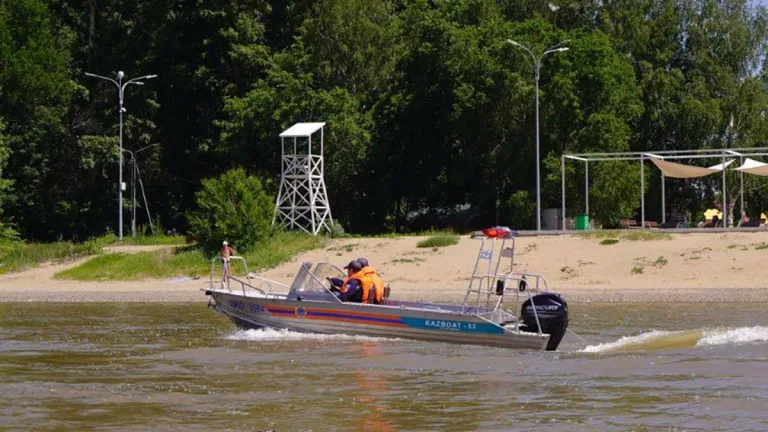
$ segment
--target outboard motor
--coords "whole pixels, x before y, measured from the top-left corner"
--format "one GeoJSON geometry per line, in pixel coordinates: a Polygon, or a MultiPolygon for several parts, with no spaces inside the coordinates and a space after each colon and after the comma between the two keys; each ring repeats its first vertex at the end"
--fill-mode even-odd
{"type": "Polygon", "coordinates": [[[538,332],[539,328],[536,318],[538,316],[538,322],[541,326],[541,332],[550,335],[546,350],[551,351],[555,350],[564,336],[567,329],[568,321],[568,309],[566,301],[558,294],[554,293],[543,293],[534,296],[523,303],[521,311],[522,319],[526,328],[524,330],[530,332],[538,332]],[[536,315],[534,315],[533,305],[535,305],[536,315]]]}

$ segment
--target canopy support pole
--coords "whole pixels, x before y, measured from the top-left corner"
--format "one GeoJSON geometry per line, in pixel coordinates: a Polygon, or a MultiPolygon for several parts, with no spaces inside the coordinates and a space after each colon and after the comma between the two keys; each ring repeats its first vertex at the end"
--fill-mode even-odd
{"type": "Polygon", "coordinates": [[[588,217],[589,213],[589,162],[585,160],[585,213],[588,217]]]}
{"type": "Polygon", "coordinates": [[[640,156],[640,174],[641,196],[641,228],[645,228],[645,218],[644,195],[644,156],[640,156]]]}
{"type": "Polygon", "coordinates": [[[565,157],[561,155],[561,187],[562,201],[561,226],[563,231],[567,231],[566,224],[566,203],[565,180],[565,157]]]}
{"type": "Polygon", "coordinates": [[[665,198],[665,176],[663,172],[661,174],[661,197],[662,223],[666,222],[665,198]]]}
{"type": "Polygon", "coordinates": [[[723,151],[722,156],[722,161],[723,165],[722,174],[722,183],[723,205],[723,211],[722,209],[723,217],[723,227],[728,227],[727,199],[726,180],[725,158],[725,154],[723,151]]]}
{"type": "MultiPolygon", "coordinates": [[[[744,193],[744,180],[743,171],[740,171],[740,203],[741,209],[740,207],[741,213],[739,214],[743,215],[745,210],[744,193]]],[[[743,164],[743,157],[740,157],[740,166],[744,165],[743,164]]]]}

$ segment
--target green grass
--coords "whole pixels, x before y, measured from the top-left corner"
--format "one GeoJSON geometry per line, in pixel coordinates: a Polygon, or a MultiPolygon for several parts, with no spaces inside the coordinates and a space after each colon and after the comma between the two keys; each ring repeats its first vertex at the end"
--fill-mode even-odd
{"type": "Polygon", "coordinates": [[[755,250],[759,250],[768,249],[768,243],[763,242],[759,244],[758,243],[755,247],[755,250]]]}
{"type": "Polygon", "coordinates": [[[457,244],[460,240],[459,236],[450,234],[440,234],[428,238],[417,243],[417,247],[422,248],[436,248],[449,246],[457,244]]]}
{"type": "Polygon", "coordinates": [[[611,245],[619,243],[619,239],[613,238],[605,238],[607,239],[603,239],[600,243],[602,245],[611,245]]]}
{"type": "Polygon", "coordinates": [[[631,273],[631,274],[635,275],[644,273],[644,267],[640,266],[636,266],[632,268],[631,273]]]}
{"type": "Polygon", "coordinates": [[[187,239],[183,236],[169,236],[163,235],[149,236],[143,235],[135,237],[125,236],[122,242],[117,241],[116,236],[114,242],[115,244],[134,245],[184,245],[187,239]]]}
{"type": "Polygon", "coordinates": [[[662,267],[668,264],[668,260],[663,256],[659,256],[654,262],[653,264],[658,267],[662,267]]]}
{"type": "Polygon", "coordinates": [[[584,233],[576,234],[582,238],[587,239],[618,239],[632,241],[643,241],[666,240],[672,239],[671,234],[641,230],[598,230],[584,233]]]}
{"type": "Polygon", "coordinates": [[[671,240],[672,238],[671,234],[665,233],[654,232],[648,231],[634,230],[626,233],[620,238],[631,241],[644,241],[667,240],[671,240]]]}
{"type": "Polygon", "coordinates": [[[390,261],[390,263],[395,264],[400,264],[415,263],[417,264],[426,260],[423,258],[417,257],[413,257],[415,258],[400,258],[390,261]]]}
{"type": "MultiPolygon", "coordinates": [[[[211,260],[198,248],[190,246],[131,254],[121,253],[111,253],[98,256],[76,267],[57,273],[54,278],[87,281],[138,280],[150,278],[163,278],[181,276],[208,276],[211,260]]],[[[251,272],[273,267],[290,259],[298,253],[313,249],[324,247],[328,239],[320,236],[316,237],[304,234],[283,232],[276,235],[258,244],[253,251],[244,256],[251,272]]],[[[233,275],[244,275],[244,270],[239,262],[233,261],[233,275]]]]}
{"type": "Polygon", "coordinates": [[[356,248],[360,246],[360,244],[358,243],[352,243],[348,244],[332,247],[325,249],[328,251],[335,251],[342,252],[340,251],[350,252],[354,251],[356,248]]]}
{"type": "Polygon", "coordinates": [[[118,241],[117,236],[113,234],[103,236],[89,239],[83,243],[76,243],[63,241],[47,243],[4,242],[0,243],[0,274],[4,274],[22,271],[39,266],[44,263],[57,263],[69,261],[88,256],[101,254],[102,247],[116,245],[183,245],[186,237],[180,236],[148,236],[142,235],[135,237],[125,237],[122,242],[118,241]]]}
{"type": "Polygon", "coordinates": [[[111,233],[102,236],[90,239],[85,243],[92,242],[102,247],[108,246],[125,245],[184,245],[187,239],[183,236],[178,235],[174,236],[158,235],[155,236],[140,234],[135,237],[130,236],[130,234],[124,236],[122,241],[118,240],[117,235],[111,233]]]}
{"type": "Polygon", "coordinates": [[[8,242],[0,244],[0,274],[16,272],[36,267],[41,264],[47,262],[63,262],[72,260],[90,255],[99,253],[100,247],[92,242],[88,242],[81,244],[75,244],[68,242],[38,243],[8,242]]]}

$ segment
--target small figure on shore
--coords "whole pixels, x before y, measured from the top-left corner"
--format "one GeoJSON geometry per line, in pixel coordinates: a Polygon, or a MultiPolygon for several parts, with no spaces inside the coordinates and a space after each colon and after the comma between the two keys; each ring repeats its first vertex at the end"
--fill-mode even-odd
{"type": "Polygon", "coordinates": [[[704,225],[703,227],[706,228],[716,228],[720,227],[720,220],[718,216],[716,215],[715,214],[712,218],[711,222],[704,225]]]}
{"type": "Polygon", "coordinates": [[[231,275],[230,270],[230,258],[236,254],[233,248],[229,246],[226,240],[222,242],[222,246],[220,250],[220,255],[222,262],[223,280],[227,280],[225,278],[231,275]]]}

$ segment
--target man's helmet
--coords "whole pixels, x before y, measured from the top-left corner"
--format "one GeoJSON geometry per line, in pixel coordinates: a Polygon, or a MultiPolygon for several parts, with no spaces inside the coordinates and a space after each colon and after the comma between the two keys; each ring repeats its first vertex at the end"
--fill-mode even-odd
{"type": "Polygon", "coordinates": [[[222,245],[227,246],[228,244],[229,243],[225,240],[226,241],[223,241],[222,245]]]}

